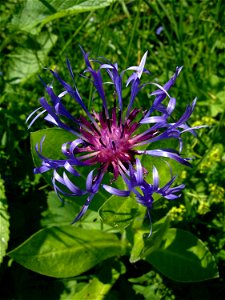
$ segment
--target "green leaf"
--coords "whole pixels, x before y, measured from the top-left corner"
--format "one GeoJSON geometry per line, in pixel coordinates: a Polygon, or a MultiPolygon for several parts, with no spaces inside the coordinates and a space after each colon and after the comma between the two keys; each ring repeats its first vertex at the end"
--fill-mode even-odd
{"type": "MultiPolygon", "coordinates": [[[[49,129],[45,129],[34,132],[31,133],[31,151],[33,159],[34,162],[37,167],[41,165],[41,159],[39,158],[35,149],[36,144],[40,145],[41,138],[42,139],[45,135],[45,139],[43,143],[42,153],[45,157],[53,159],[65,159],[65,157],[62,152],[61,149],[62,145],[67,142],[75,140],[76,138],[73,134],[69,132],[62,129],[56,128],[47,128],[49,129]]],[[[51,184],[51,180],[52,174],[51,172],[47,172],[43,174],[43,176],[47,182],[51,184]]]]}
{"type": "Polygon", "coordinates": [[[143,250],[145,244],[144,243],[144,235],[146,232],[147,231],[143,231],[139,230],[134,233],[134,238],[133,247],[132,247],[129,261],[132,263],[134,263],[141,259],[141,257],[140,255],[143,250]]]}
{"type": "Polygon", "coordinates": [[[149,238],[145,239],[145,246],[143,249],[143,253],[140,255],[143,256],[148,256],[152,252],[160,247],[161,241],[169,228],[170,224],[170,218],[167,214],[166,216],[162,218],[158,221],[153,224],[152,233],[152,234],[149,238]]]}
{"type": "MultiPolygon", "coordinates": [[[[77,201],[73,199],[69,200],[67,198],[65,202],[60,201],[59,197],[57,196],[55,192],[49,192],[47,199],[48,209],[42,213],[43,219],[42,217],[41,224],[43,227],[58,226],[68,225],[72,222],[75,217],[79,212],[81,208],[77,201]]],[[[81,227],[85,229],[94,229],[98,230],[102,229],[103,225],[104,225],[104,230],[108,230],[112,228],[106,224],[103,224],[97,212],[89,210],[82,219],[82,222],[76,222],[73,226],[77,227],[81,227]]]]}
{"type": "Polygon", "coordinates": [[[101,207],[99,211],[100,217],[102,218],[103,222],[108,224],[116,228],[117,229],[122,230],[128,226],[133,220],[135,218],[141,217],[140,216],[139,205],[136,201],[132,196],[126,198],[120,197],[114,195],[110,197],[109,197],[101,207]]]}
{"type": "Polygon", "coordinates": [[[7,209],[8,209],[7,200],[5,196],[5,192],[4,183],[0,176],[0,263],[2,262],[3,258],[5,255],[8,244],[9,236],[9,215],[7,209]]]}
{"type": "Polygon", "coordinates": [[[75,204],[75,201],[71,201],[68,203],[63,203],[59,198],[55,192],[49,192],[47,199],[48,207],[48,209],[42,213],[43,218],[42,218],[41,222],[42,226],[46,227],[47,226],[53,226],[66,225],[70,224],[75,217],[79,212],[80,210],[80,205],[75,204]]]}
{"type": "Polygon", "coordinates": [[[75,1],[67,0],[50,0],[46,1],[34,0],[27,0],[24,4],[21,9],[13,18],[11,24],[11,28],[15,30],[19,29],[25,31],[35,33],[39,30],[41,26],[51,21],[59,18],[71,16],[80,13],[94,10],[103,8],[108,6],[112,4],[116,0],[73,0],[75,1]],[[38,29],[34,29],[37,25],[41,25],[38,29]]]}
{"type": "Polygon", "coordinates": [[[139,294],[144,295],[144,299],[149,300],[173,299],[175,298],[171,297],[167,297],[170,296],[170,292],[168,288],[163,284],[163,281],[160,275],[161,274],[155,273],[153,270],[139,277],[131,278],[128,279],[129,282],[133,283],[132,287],[138,295],[139,294]]]}
{"type": "Polygon", "coordinates": [[[218,277],[218,272],[216,264],[214,258],[202,241],[190,233],[186,231],[177,229],[170,228],[165,234],[160,241],[160,245],[155,250],[148,252],[147,248],[143,254],[143,257],[157,269],[169,278],[176,281],[185,282],[196,282],[214,278],[218,277]]]}
{"type": "Polygon", "coordinates": [[[42,33],[37,37],[28,39],[26,47],[25,46],[16,48],[16,50],[11,52],[8,56],[9,58],[9,64],[7,76],[7,79],[13,84],[23,83],[40,70],[45,65],[45,61],[49,52],[56,42],[57,40],[57,36],[53,34],[46,33],[42,33]]]}
{"type": "Polygon", "coordinates": [[[21,265],[35,272],[45,275],[60,278],[72,277],[80,274],[90,269],[102,261],[108,258],[121,255],[124,253],[124,245],[115,235],[101,231],[95,230],[87,230],[69,225],[71,226],[53,227],[41,230],[32,236],[17,248],[8,253],[8,255],[21,265]]]}
{"type": "Polygon", "coordinates": [[[124,273],[124,268],[125,268],[122,264],[118,263],[116,266],[115,262],[112,267],[111,264],[113,263],[109,261],[109,264],[106,264],[103,268],[100,273],[95,275],[81,290],[70,297],[70,300],[75,300],[86,299],[93,300],[91,299],[99,300],[103,300],[115,282],[119,277],[121,273],[124,273]]]}
{"type": "Polygon", "coordinates": [[[155,294],[155,286],[153,285],[145,286],[137,285],[133,285],[132,287],[135,291],[138,295],[139,294],[143,295],[144,299],[147,300],[151,299],[152,300],[159,300],[163,299],[159,296],[155,294]]]}
{"type": "Polygon", "coordinates": [[[130,261],[132,263],[133,263],[141,259],[142,259],[142,254],[144,251],[145,255],[147,255],[159,246],[160,241],[167,230],[168,230],[169,226],[170,220],[168,216],[166,216],[153,224],[152,233],[152,234],[148,239],[149,230],[137,230],[134,235],[133,240],[133,246],[131,250],[130,261]]]}

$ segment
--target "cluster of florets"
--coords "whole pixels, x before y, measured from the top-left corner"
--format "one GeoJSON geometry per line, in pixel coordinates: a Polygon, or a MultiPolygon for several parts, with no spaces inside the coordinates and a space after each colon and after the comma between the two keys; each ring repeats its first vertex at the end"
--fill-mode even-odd
{"type": "MultiPolygon", "coordinates": [[[[42,151],[44,138],[40,141],[40,145],[36,145],[36,150],[42,162],[40,167],[35,168],[34,173],[42,173],[52,170],[52,182],[54,189],[58,195],[75,196],[87,195],[87,199],[74,222],[80,219],[86,211],[94,196],[101,187],[111,194],[127,198],[131,193],[135,194],[138,202],[146,207],[149,211],[152,207],[154,194],[158,194],[166,199],[173,200],[179,197],[184,185],[173,186],[176,176],[172,176],[165,185],[160,188],[159,173],[154,165],[152,170],[146,170],[141,160],[142,156],[169,158],[190,167],[189,159],[181,155],[183,145],[182,134],[188,131],[195,135],[194,129],[201,127],[190,128],[186,123],[193,111],[196,101],[189,105],[181,117],[176,121],[171,122],[171,117],[176,105],[176,99],[170,96],[168,92],[174,83],[182,68],[177,66],[175,73],[169,81],[163,86],[153,82],[141,84],[141,76],[145,73],[149,75],[149,71],[144,68],[147,56],[147,51],[143,56],[139,65],[130,67],[120,73],[117,64],[96,61],[99,65],[98,70],[94,69],[87,53],[81,49],[86,65],[85,73],[89,73],[102,104],[101,110],[90,112],[77,89],[76,84],[74,88],[62,79],[55,71],[50,71],[63,87],[63,93],[56,95],[51,85],[44,85],[51,102],[47,101],[44,97],[40,99],[41,106],[30,115],[27,120],[33,118],[29,126],[31,126],[40,115],[45,114],[44,119],[58,127],[70,132],[74,135],[74,139],[62,145],[62,152],[65,156],[65,160],[56,160],[43,156],[42,151]],[[158,88],[150,94],[155,98],[149,109],[145,111],[136,107],[135,100],[140,90],[149,84],[158,88]],[[63,99],[66,94],[71,96],[74,101],[80,105],[81,109],[87,116],[72,116],[63,104],[63,99]],[[158,149],[148,150],[148,145],[169,138],[177,139],[179,144],[179,150],[171,149],[158,149]],[[109,108],[105,92],[107,85],[103,83],[102,71],[107,73],[114,90],[112,105],[109,108]],[[130,96],[128,105],[124,108],[124,100],[122,94],[124,72],[133,72],[126,82],[126,88],[130,86],[130,96]],[[84,168],[94,166],[86,178],[86,188],[82,189],[77,184],[79,175],[79,168],[84,168]],[[123,191],[113,186],[113,181],[117,181],[117,177],[122,177],[126,187],[123,191]],[[114,180],[105,185],[101,183],[107,171],[113,173],[114,180]],[[152,172],[152,182],[148,183],[146,179],[146,172],[152,172]],[[71,122],[65,123],[66,118],[71,122]],[[163,102],[167,98],[166,104],[163,102]],[[144,145],[146,150],[142,149],[144,145]]],[[[67,59],[67,67],[74,82],[74,75],[70,64],[67,59]]]]}

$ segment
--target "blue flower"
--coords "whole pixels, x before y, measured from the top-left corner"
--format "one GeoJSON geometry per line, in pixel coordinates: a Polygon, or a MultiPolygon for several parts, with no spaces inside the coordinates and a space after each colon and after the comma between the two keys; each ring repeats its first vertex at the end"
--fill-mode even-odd
{"type": "Polygon", "coordinates": [[[158,28],[157,26],[156,33],[158,35],[162,34],[161,33],[164,29],[164,27],[163,26],[159,26],[158,28]]]}
{"type": "MultiPolygon", "coordinates": [[[[155,193],[167,199],[172,200],[180,197],[184,184],[172,188],[176,176],[171,175],[171,179],[164,186],[160,187],[158,171],[154,166],[152,170],[146,170],[139,157],[144,156],[169,158],[183,165],[190,166],[189,158],[184,158],[181,153],[183,145],[182,134],[188,131],[195,135],[194,130],[202,126],[191,128],[186,124],[194,109],[196,101],[195,99],[192,104],[188,105],[182,116],[176,121],[171,122],[171,117],[176,105],[176,99],[170,96],[169,91],[183,67],[177,67],[175,73],[169,81],[163,86],[153,82],[141,84],[141,75],[149,76],[150,72],[145,67],[147,52],[143,56],[139,65],[130,67],[119,73],[118,64],[96,60],[99,67],[95,70],[92,66],[92,62],[89,58],[89,54],[81,49],[86,65],[85,74],[89,73],[102,104],[101,110],[97,112],[90,112],[84,102],[76,86],[73,87],[61,78],[55,71],[50,71],[63,87],[63,91],[59,95],[55,94],[52,85],[44,85],[50,101],[43,97],[40,100],[41,106],[28,116],[27,121],[31,120],[29,128],[41,115],[45,115],[44,119],[56,126],[73,134],[75,139],[62,145],[61,149],[66,159],[57,160],[43,156],[42,151],[44,136],[35,150],[42,162],[41,166],[34,169],[34,174],[52,171],[52,182],[54,189],[58,195],[75,196],[87,195],[87,199],[80,212],[73,221],[75,222],[83,216],[95,195],[101,187],[111,194],[127,198],[131,193],[135,194],[138,203],[146,207],[149,211],[152,207],[155,193]],[[144,89],[148,84],[158,88],[150,95],[155,97],[152,104],[146,112],[136,107],[135,99],[140,90],[144,89]],[[143,150],[143,147],[158,141],[172,138],[177,139],[180,145],[179,150],[173,149],[163,149],[143,150]],[[79,104],[85,116],[72,116],[63,104],[63,99],[66,94],[79,104]],[[113,173],[114,180],[121,176],[127,186],[127,190],[120,190],[112,185],[102,184],[103,176],[109,172],[113,173]],[[114,104],[110,106],[105,91],[107,86],[103,80],[102,71],[109,75],[109,83],[114,86],[114,104]],[[74,183],[79,183],[79,168],[93,167],[86,179],[86,187],[82,189],[74,183]],[[124,72],[132,72],[126,83],[126,87],[130,88],[129,102],[126,108],[122,93],[124,72]],[[146,177],[146,172],[152,172],[153,182],[148,184],[146,177]],[[71,122],[65,122],[66,118],[71,122]],[[168,101],[163,103],[167,97],[168,101]]],[[[69,60],[67,60],[67,65],[70,75],[74,82],[74,75],[69,60]]]]}

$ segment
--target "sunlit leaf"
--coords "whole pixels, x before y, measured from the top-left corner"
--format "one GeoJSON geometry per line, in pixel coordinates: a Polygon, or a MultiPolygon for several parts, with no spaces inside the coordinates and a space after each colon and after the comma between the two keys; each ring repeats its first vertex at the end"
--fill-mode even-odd
{"type": "Polygon", "coordinates": [[[120,230],[125,228],[132,222],[134,218],[136,218],[140,217],[139,209],[139,205],[136,201],[134,197],[129,197],[125,198],[113,195],[107,200],[106,201],[101,208],[100,207],[99,213],[104,223],[106,223],[120,230]]]}
{"type": "Polygon", "coordinates": [[[42,213],[43,218],[42,218],[41,222],[42,226],[50,226],[69,225],[75,217],[79,212],[80,210],[80,206],[75,203],[75,201],[65,202],[63,203],[59,198],[56,193],[52,191],[48,195],[47,199],[48,209],[42,213]]]}
{"type": "Polygon", "coordinates": [[[139,260],[142,259],[142,255],[144,252],[146,256],[148,254],[158,247],[161,240],[163,236],[166,232],[168,230],[170,221],[168,217],[166,216],[153,224],[153,225],[150,224],[150,228],[152,226],[152,232],[151,236],[148,236],[150,232],[151,229],[140,230],[141,226],[138,230],[134,230],[133,243],[133,244],[130,255],[130,263],[134,263],[139,260]]]}
{"type": "Polygon", "coordinates": [[[45,33],[41,33],[38,37],[31,39],[26,48],[24,45],[17,48],[9,54],[9,65],[7,73],[7,80],[14,84],[22,83],[29,79],[32,75],[45,66],[45,62],[48,54],[51,49],[57,41],[57,36],[53,34],[45,33]]]}
{"type": "Polygon", "coordinates": [[[69,225],[70,226],[53,227],[41,230],[32,236],[18,247],[10,252],[9,256],[17,262],[27,268],[41,274],[54,277],[61,278],[69,277],[78,275],[88,270],[105,259],[116,256],[121,256],[124,252],[124,244],[113,234],[95,230],[87,230],[69,225]]]}
{"type": "Polygon", "coordinates": [[[113,265],[111,261],[107,261],[110,263],[103,266],[103,269],[90,280],[89,283],[85,284],[84,288],[77,292],[73,295],[70,296],[70,300],[88,299],[91,300],[93,299],[98,300],[103,300],[115,282],[119,277],[119,276],[125,272],[125,267],[121,264],[120,263],[114,264],[113,265]]]}
{"type": "Polygon", "coordinates": [[[143,250],[145,244],[144,243],[144,235],[146,232],[147,231],[143,231],[139,230],[134,233],[134,238],[133,246],[131,250],[130,257],[130,259],[129,259],[131,263],[134,263],[141,259],[141,253],[143,250]]]}
{"type": "Polygon", "coordinates": [[[161,219],[153,224],[152,231],[152,233],[150,237],[144,239],[145,245],[141,254],[141,257],[150,255],[150,253],[159,248],[161,244],[161,242],[166,233],[169,228],[170,223],[170,219],[168,215],[167,215],[161,219]]]}
{"type": "Polygon", "coordinates": [[[163,286],[162,281],[159,274],[155,273],[154,271],[150,271],[150,272],[145,274],[140,277],[133,278],[129,278],[129,282],[133,283],[132,289],[133,288],[137,294],[139,294],[143,295],[144,299],[147,300],[151,299],[152,300],[159,300],[163,298],[162,294],[165,295],[166,290],[165,292],[166,286],[163,290],[163,286]]]}
{"type": "Polygon", "coordinates": [[[34,27],[38,25],[42,25],[59,18],[71,16],[80,13],[98,9],[106,7],[116,1],[114,0],[73,0],[75,1],[67,0],[51,0],[47,1],[33,0],[26,0],[20,11],[16,14],[12,20],[11,25],[12,29],[19,29],[24,31],[36,33],[34,27]]]}
{"type": "MultiPolygon", "coordinates": [[[[73,221],[75,217],[79,212],[82,204],[74,198],[70,199],[66,199],[63,203],[59,198],[56,193],[52,191],[53,192],[49,192],[47,199],[48,208],[42,214],[41,224],[45,227],[53,226],[57,226],[68,225],[73,221]]],[[[74,226],[81,227],[85,229],[89,229],[93,230],[94,229],[99,230],[103,228],[103,224],[97,212],[90,209],[85,215],[82,219],[82,222],[78,222],[72,225],[74,226]]],[[[112,228],[104,223],[104,231],[112,228]]]]}

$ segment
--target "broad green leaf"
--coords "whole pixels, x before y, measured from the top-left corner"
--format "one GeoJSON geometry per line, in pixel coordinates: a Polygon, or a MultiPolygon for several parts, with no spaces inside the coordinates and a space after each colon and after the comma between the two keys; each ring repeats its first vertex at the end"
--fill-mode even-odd
{"type": "Polygon", "coordinates": [[[35,33],[38,31],[33,28],[39,25],[43,25],[51,21],[59,18],[71,16],[80,13],[94,10],[103,8],[108,6],[112,4],[116,0],[72,0],[50,0],[46,1],[34,0],[26,0],[20,11],[13,17],[11,24],[12,29],[18,29],[29,32],[35,33]]]}
{"type": "Polygon", "coordinates": [[[74,224],[74,226],[78,226],[83,228],[86,229],[91,229],[109,231],[115,233],[115,232],[119,232],[119,230],[114,228],[108,224],[103,222],[99,215],[98,211],[93,210],[90,208],[86,214],[84,216],[81,221],[74,224]]]}
{"type": "Polygon", "coordinates": [[[7,200],[5,194],[4,182],[3,181],[0,176],[0,263],[2,262],[3,258],[5,255],[8,244],[9,236],[9,215],[7,209],[8,209],[7,200]]]}
{"type": "Polygon", "coordinates": [[[8,255],[21,265],[35,272],[45,275],[60,278],[72,277],[80,274],[90,269],[107,258],[122,255],[125,250],[125,245],[113,234],[95,230],[87,230],[69,225],[71,226],[53,227],[41,230],[32,236],[17,248],[11,251],[8,255]]]}
{"type": "MultiPolygon", "coordinates": [[[[56,226],[69,225],[73,221],[75,217],[79,212],[81,208],[81,205],[77,203],[76,199],[72,199],[68,200],[67,198],[65,202],[61,201],[55,192],[49,192],[47,199],[48,209],[42,213],[43,217],[41,221],[41,225],[45,227],[56,226]]],[[[77,222],[72,226],[77,226],[86,229],[92,229],[101,230],[104,225],[104,230],[108,230],[112,228],[106,224],[102,224],[98,213],[89,209],[88,212],[82,219],[82,222],[77,222]]]]}
{"type": "Polygon", "coordinates": [[[42,33],[37,37],[28,39],[26,47],[25,46],[16,48],[16,50],[11,52],[9,56],[9,65],[8,69],[7,78],[13,84],[23,83],[39,70],[45,66],[45,61],[49,52],[56,42],[57,40],[57,36],[53,34],[46,33],[42,33]]]}
{"type": "Polygon", "coordinates": [[[148,248],[144,250],[147,251],[143,253],[143,257],[157,269],[169,278],[176,281],[185,282],[196,282],[214,278],[218,277],[218,272],[216,264],[214,258],[202,241],[190,233],[183,230],[170,228],[165,234],[160,241],[160,245],[153,251],[148,252],[148,248]]]}
{"type": "Polygon", "coordinates": [[[126,198],[120,197],[113,195],[102,205],[99,211],[100,217],[102,218],[103,222],[108,224],[120,230],[124,229],[125,228],[132,222],[134,218],[136,218],[140,217],[139,206],[134,197],[130,197],[132,196],[126,198]]]}

